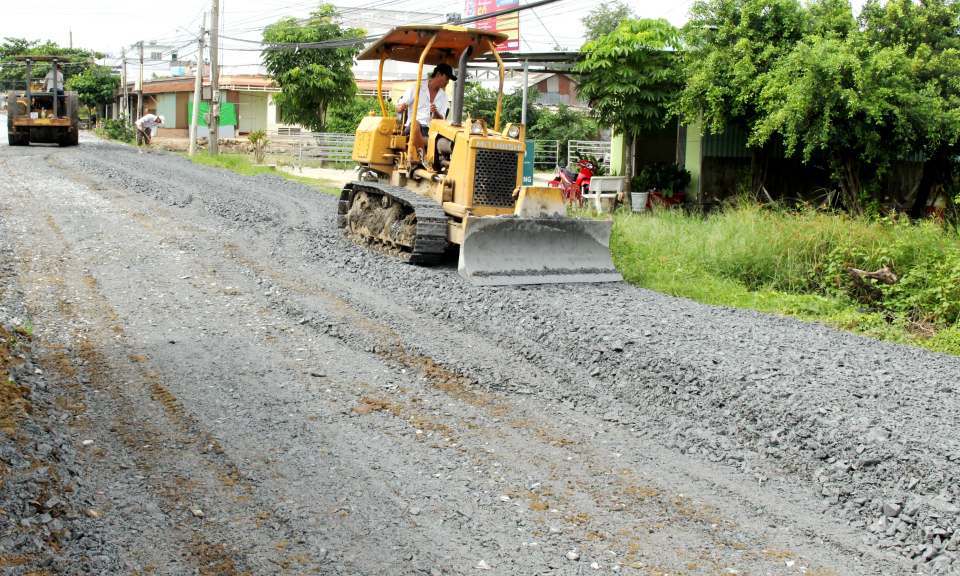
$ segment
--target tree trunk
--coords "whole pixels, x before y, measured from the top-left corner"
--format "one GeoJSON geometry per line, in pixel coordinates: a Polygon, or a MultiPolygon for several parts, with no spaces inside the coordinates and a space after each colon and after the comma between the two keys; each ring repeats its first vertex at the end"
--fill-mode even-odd
{"type": "Polygon", "coordinates": [[[860,167],[859,162],[852,157],[834,153],[833,158],[834,167],[839,173],[839,182],[847,210],[852,214],[858,216],[863,214],[859,201],[861,186],[859,171],[860,167]]]}
{"type": "Polygon", "coordinates": [[[768,144],[765,144],[761,147],[750,146],[751,162],[751,193],[757,200],[762,202],[766,198],[769,202],[774,201],[765,187],[765,180],[768,172],[769,156],[768,144]]]}
{"type": "Polygon", "coordinates": [[[627,132],[624,133],[626,151],[627,149],[626,158],[624,164],[624,170],[625,184],[624,188],[625,192],[623,202],[628,206],[631,211],[633,210],[632,201],[632,197],[630,194],[632,191],[630,182],[632,178],[634,170],[635,152],[635,138],[627,132]]]}
{"type": "Polygon", "coordinates": [[[909,213],[910,217],[914,219],[919,219],[925,217],[926,206],[929,200],[931,191],[938,185],[945,183],[947,174],[949,176],[949,161],[941,155],[933,155],[925,162],[921,179],[917,192],[916,199],[909,213]]]}

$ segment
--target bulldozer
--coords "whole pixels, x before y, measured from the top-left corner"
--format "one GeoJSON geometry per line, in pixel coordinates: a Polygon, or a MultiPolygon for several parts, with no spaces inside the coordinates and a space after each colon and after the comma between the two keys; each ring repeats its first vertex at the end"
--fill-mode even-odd
{"type": "Polygon", "coordinates": [[[63,56],[35,55],[31,56],[14,56],[15,60],[24,62],[26,70],[26,92],[11,90],[8,94],[8,110],[7,114],[8,132],[8,145],[13,146],[26,146],[32,143],[55,143],[61,146],[77,146],[79,139],[79,112],[77,91],[66,91],[63,96],[58,95],[55,89],[51,92],[36,91],[33,86],[32,67],[35,62],[51,62],[55,70],[58,63],[69,62],[69,57],[63,56]],[[62,105],[64,116],[58,113],[62,105]]]}
{"type": "Polygon", "coordinates": [[[381,115],[372,112],[359,123],[351,157],[360,170],[358,180],[345,184],[338,205],[338,225],[349,240],[413,264],[436,264],[447,251],[459,246],[458,273],[475,286],[622,281],[608,250],[612,222],[569,217],[559,188],[522,186],[522,165],[525,148],[525,126],[511,122],[500,128],[505,67],[495,47],[508,37],[498,32],[448,25],[408,25],[392,29],[358,56],[358,60],[380,60],[377,90],[381,115]],[[408,112],[415,117],[425,65],[447,64],[457,71],[452,108],[446,118],[431,120],[423,151],[416,150],[412,137],[404,136],[405,116],[389,114],[383,92],[383,68],[386,59],[419,64],[413,102],[408,112]],[[499,94],[493,127],[480,118],[462,117],[467,62],[491,52],[499,64],[499,94]]]}

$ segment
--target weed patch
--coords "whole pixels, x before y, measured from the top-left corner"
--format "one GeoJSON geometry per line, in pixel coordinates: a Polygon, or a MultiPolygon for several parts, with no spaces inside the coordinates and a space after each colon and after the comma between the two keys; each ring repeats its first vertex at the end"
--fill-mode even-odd
{"type": "Polygon", "coordinates": [[[333,195],[340,195],[340,189],[328,182],[321,180],[301,177],[278,170],[273,167],[254,164],[247,156],[236,154],[222,154],[215,156],[201,154],[191,157],[182,155],[198,164],[226,169],[242,175],[251,176],[261,174],[271,174],[312,187],[333,195]]]}
{"type": "Polygon", "coordinates": [[[787,315],[894,342],[919,345],[933,350],[960,355],[960,238],[936,221],[913,222],[901,217],[873,220],[810,210],[790,211],[750,206],[727,209],[705,217],[667,209],[651,214],[617,212],[610,246],[614,261],[628,282],[664,293],[709,304],[731,306],[787,315]],[[859,300],[848,268],[876,271],[887,264],[901,280],[894,285],[876,284],[882,296],[879,302],[868,305],[859,300]]]}

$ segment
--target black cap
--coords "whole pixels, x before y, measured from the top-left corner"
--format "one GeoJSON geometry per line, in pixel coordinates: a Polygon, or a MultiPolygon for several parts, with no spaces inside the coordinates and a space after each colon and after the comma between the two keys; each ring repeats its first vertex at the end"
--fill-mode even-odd
{"type": "Polygon", "coordinates": [[[435,67],[433,74],[434,76],[437,74],[443,74],[455,82],[457,79],[456,75],[455,75],[451,66],[447,64],[440,64],[435,67]]]}

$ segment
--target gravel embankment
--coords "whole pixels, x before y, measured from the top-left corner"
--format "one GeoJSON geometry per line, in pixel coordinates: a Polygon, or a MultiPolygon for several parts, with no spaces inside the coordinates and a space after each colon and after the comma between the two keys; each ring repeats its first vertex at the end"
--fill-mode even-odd
{"type": "MultiPolygon", "coordinates": [[[[474,288],[459,279],[452,264],[427,269],[408,266],[342,241],[335,227],[336,197],[317,194],[316,202],[327,207],[326,218],[313,222],[280,197],[288,192],[304,195],[301,185],[264,175],[251,181],[226,172],[194,169],[186,158],[148,157],[121,165],[106,145],[66,161],[71,168],[148,196],[175,209],[215,216],[224,228],[271,252],[280,264],[312,270],[359,285],[373,285],[416,313],[446,320],[451,334],[404,333],[410,344],[429,351],[431,357],[493,389],[552,398],[635,430],[638,436],[654,437],[668,448],[741,470],[762,486],[775,481],[802,483],[821,500],[822,509],[862,529],[863,544],[945,574],[960,569],[957,559],[960,486],[960,415],[956,388],[960,378],[960,359],[839,332],[817,325],[744,310],[704,306],[624,284],[474,288]],[[456,344],[460,329],[515,351],[515,357],[492,363],[456,344]]],[[[295,297],[275,297],[274,306],[318,329],[335,334],[338,326],[301,308],[295,297]]],[[[356,294],[350,305],[375,312],[381,304],[356,294]]]]}

